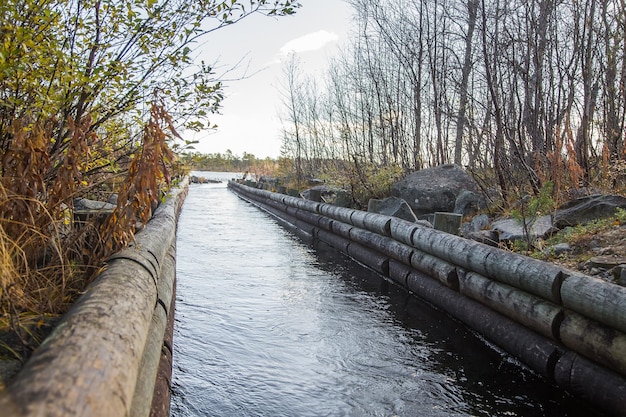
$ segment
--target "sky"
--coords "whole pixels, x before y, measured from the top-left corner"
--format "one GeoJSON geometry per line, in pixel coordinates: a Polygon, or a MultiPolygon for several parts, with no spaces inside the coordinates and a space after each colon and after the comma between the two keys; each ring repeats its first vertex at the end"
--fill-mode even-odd
{"type": "Polygon", "coordinates": [[[216,132],[185,132],[185,139],[200,141],[194,146],[196,151],[204,153],[224,153],[228,148],[236,155],[240,156],[245,152],[253,154],[258,158],[270,157],[275,158],[280,155],[281,139],[281,126],[279,115],[281,108],[280,88],[283,63],[289,59],[290,52],[297,53],[303,73],[321,75],[330,58],[336,54],[339,47],[346,45],[353,9],[343,0],[300,0],[301,6],[294,15],[281,17],[269,17],[258,14],[209,34],[198,50],[197,59],[209,62],[218,62],[216,71],[225,81],[225,97],[219,115],[213,115],[210,122],[219,126],[216,132]],[[239,64],[237,70],[228,70],[239,64]],[[246,73],[248,78],[240,79],[246,73]]]}

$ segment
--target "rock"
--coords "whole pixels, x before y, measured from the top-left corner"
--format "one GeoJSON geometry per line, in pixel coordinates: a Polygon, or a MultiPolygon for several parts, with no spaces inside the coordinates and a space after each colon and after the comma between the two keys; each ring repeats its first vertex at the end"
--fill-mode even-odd
{"type": "Polygon", "coordinates": [[[426,214],[425,214],[418,216],[418,222],[425,222],[432,225],[434,224],[435,214],[433,213],[428,213],[426,214]]]}
{"type": "Polygon", "coordinates": [[[324,201],[328,201],[332,199],[335,195],[338,190],[336,187],[332,187],[327,185],[317,185],[301,192],[300,195],[303,199],[311,200],[311,193],[316,194],[314,193],[319,192],[321,197],[324,201]]]}
{"type": "Polygon", "coordinates": [[[595,268],[610,269],[618,266],[622,264],[626,264],[626,257],[613,255],[606,256],[595,256],[588,260],[589,267],[595,268]]]}
{"type": "Polygon", "coordinates": [[[457,196],[455,203],[453,212],[458,214],[462,214],[463,216],[467,216],[478,212],[486,207],[486,201],[484,197],[480,194],[472,191],[464,190],[457,196]]]}
{"type": "Polygon", "coordinates": [[[343,190],[339,190],[336,194],[333,204],[340,207],[350,207],[352,202],[351,194],[347,191],[343,190]]]}
{"type": "Polygon", "coordinates": [[[485,214],[481,214],[479,215],[474,217],[470,222],[470,230],[476,232],[485,229],[486,229],[490,222],[489,216],[485,214]]]}
{"type": "Polygon", "coordinates": [[[560,229],[570,226],[589,223],[594,220],[614,215],[618,207],[626,210],[626,198],[618,195],[594,195],[573,200],[563,205],[556,210],[553,222],[554,226],[560,229]]]}
{"type": "Polygon", "coordinates": [[[435,212],[434,221],[433,225],[436,230],[444,231],[444,232],[456,235],[459,235],[462,219],[462,215],[455,213],[435,212]]]}
{"type": "Polygon", "coordinates": [[[499,236],[497,232],[493,230],[481,230],[479,231],[469,232],[465,237],[472,240],[491,246],[497,247],[499,243],[499,236]]]}
{"type": "Polygon", "coordinates": [[[490,219],[488,215],[484,214],[476,215],[470,222],[465,222],[462,226],[462,235],[467,237],[469,233],[477,232],[486,229],[490,223],[490,219]]]}
{"type": "Polygon", "coordinates": [[[571,252],[572,248],[570,244],[566,243],[561,243],[549,247],[549,252],[554,254],[557,255],[557,256],[567,252],[571,252]]]}
{"type": "Polygon", "coordinates": [[[452,164],[447,164],[414,172],[392,186],[392,195],[406,201],[418,218],[424,214],[438,212],[453,212],[458,197],[464,191],[469,191],[475,193],[479,192],[477,184],[460,166],[452,164]]]}
{"type": "Polygon", "coordinates": [[[391,196],[382,200],[374,199],[370,199],[368,203],[368,212],[371,212],[400,218],[408,221],[415,222],[418,220],[411,208],[406,201],[400,198],[391,196]]]}
{"type": "Polygon", "coordinates": [[[617,265],[610,269],[609,272],[612,276],[615,282],[618,283],[620,282],[621,278],[622,275],[626,276],[625,272],[626,268],[626,263],[624,264],[617,265]]]}
{"type": "Polygon", "coordinates": [[[74,211],[91,211],[95,212],[99,211],[103,212],[115,210],[116,205],[110,203],[99,201],[91,200],[84,198],[75,198],[74,201],[74,211]]]}
{"type": "MultiPolygon", "coordinates": [[[[492,224],[492,228],[499,233],[499,237],[500,241],[513,241],[526,239],[521,222],[515,219],[504,219],[502,220],[494,221],[492,224]]],[[[536,218],[530,229],[530,238],[534,240],[538,238],[545,238],[555,230],[552,224],[551,216],[547,215],[536,218]]]]}

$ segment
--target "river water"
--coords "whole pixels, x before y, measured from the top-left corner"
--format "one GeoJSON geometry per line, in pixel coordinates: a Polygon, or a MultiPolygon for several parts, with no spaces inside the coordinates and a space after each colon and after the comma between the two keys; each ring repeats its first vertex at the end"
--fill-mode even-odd
{"type": "Polygon", "coordinates": [[[314,248],[288,233],[269,215],[237,197],[222,184],[192,185],[180,216],[177,245],[177,284],[172,407],[172,416],[536,416],[593,416],[598,414],[524,368],[461,325],[365,268],[326,248],[314,248]]]}

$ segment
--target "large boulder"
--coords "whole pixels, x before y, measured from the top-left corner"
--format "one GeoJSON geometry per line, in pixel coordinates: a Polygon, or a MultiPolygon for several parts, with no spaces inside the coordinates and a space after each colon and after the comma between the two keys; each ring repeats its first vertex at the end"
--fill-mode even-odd
{"type": "Polygon", "coordinates": [[[371,212],[400,218],[412,222],[416,222],[417,218],[406,201],[400,198],[391,196],[382,200],[376,199],[370,199],[368,203],[368,212],[371,212]]]}
{"type": "Polygon", "coordinates": [[[487,204],[485,199],[482,194],[472,191],[466,190],[462,190],[455,200],[455,203],[453,213],[460,214],[464,216],[475,214],[480,211],[486,208],[487,204]]]}
{"type": "Polygon", "coordinates": [[[459,165],[447,164],[431,168],[416,171],[393,185],[391,195],[404,199],[418,217],[424,214],[438,212],[453,212],[458,197],[464,190],[479,194],[479,188],[473,179],[459,165]]]}
{"type": "Polygon", "coordinates": [[[563,205],[556,210],[553,220],[554,226],[560,229],[570,226],[589,223],[594,220],[614,215],[618,207],[626,210],[626,198],[619,195],[593,195],[573,200],[563,205]]]}

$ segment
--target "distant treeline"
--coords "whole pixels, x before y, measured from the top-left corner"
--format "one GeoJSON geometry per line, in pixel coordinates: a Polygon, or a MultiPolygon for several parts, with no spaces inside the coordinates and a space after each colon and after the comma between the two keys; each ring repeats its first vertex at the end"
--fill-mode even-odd
{"type": "Polygon", "coordinates": [[[228,150],[224,153],[211,153],[205,154],[197,152],[181,154],[181,158],[184,165],[193,170],[205,171],[228,172],[249,172],[263,175],[273,173],[280,162],[268,157],[264,159],[259,159],[253,154],[245,152],[240,156],[233,154],[231,150],[228,150]]]}

